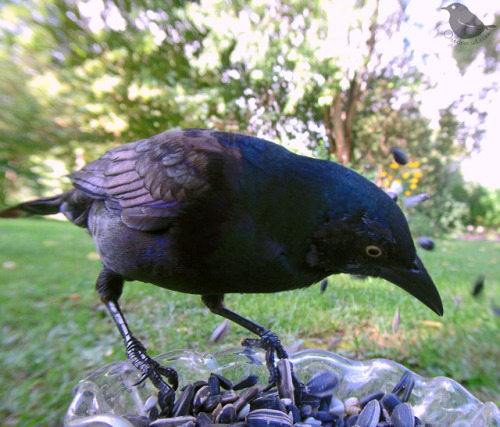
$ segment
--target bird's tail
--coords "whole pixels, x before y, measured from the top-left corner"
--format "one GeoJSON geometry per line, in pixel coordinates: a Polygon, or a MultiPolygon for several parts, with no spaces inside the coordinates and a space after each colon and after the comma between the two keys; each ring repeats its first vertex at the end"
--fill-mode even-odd
{"type": "Polygon", "coordinates": [[[50,197],[46,197],[26,202],[20,204],[0,211],[0,218],[13,218],[26,217],[34,215],[48,215],[62,213],[72,222],[77,225],[86,228],[88,212],[92,200],[76,189],[72,189],[59,195],[50,197]]]}
{"type": "Polygon", "coordinates": [[[61,195],[58,196],[48,197],[38,199],[20,204],[0,211],[0,217],[5,218],[15,218],[36,215],[46,215],[55,214],[60,212],[59,208],[61,204],[61,195]]]}

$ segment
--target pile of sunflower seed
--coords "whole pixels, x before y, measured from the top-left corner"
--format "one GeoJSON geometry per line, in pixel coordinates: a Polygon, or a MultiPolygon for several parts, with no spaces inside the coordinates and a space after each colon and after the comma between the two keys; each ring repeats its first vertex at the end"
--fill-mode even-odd
{"type": "MultiPolygon", "coordinates": [[[[377,392],[360,398],[352,397],[342,401],[333,395],[340,379],[331,371],[322,370],[315,373],[305,385],[300,384],[293,374],[290,362],[286,358],[278,361],[279,380],[276,387],[272,388],[258,385],[258,377],[252,374],[236,384],[220,375],[212,373],[207,381],[202,380],[186,385],[176,401],[166,404],[158,394],[152,396],[147,400],[144,409],[148,416],[125,416],[134,426],[199,427],[230,425],[241,427],[320,427],[409,427],[423,425],[420,419],[414,415],[412,406],[408,401],[414,385],[414,381],[409,371],[405,372],[391,393],[377,392]]],[[[430,423],[424,427],[433,427],[430,423]]]]}

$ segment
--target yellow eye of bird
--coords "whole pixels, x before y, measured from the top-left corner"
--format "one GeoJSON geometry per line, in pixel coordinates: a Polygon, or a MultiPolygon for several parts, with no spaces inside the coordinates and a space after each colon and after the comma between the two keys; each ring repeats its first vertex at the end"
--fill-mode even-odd
{"type": "Polygon", "coordinates": [[[367,255],[371,257],[376,258],[382,255],[382,251],[378,246],[372,245],[368,245],[365,249],[367,255]]]}

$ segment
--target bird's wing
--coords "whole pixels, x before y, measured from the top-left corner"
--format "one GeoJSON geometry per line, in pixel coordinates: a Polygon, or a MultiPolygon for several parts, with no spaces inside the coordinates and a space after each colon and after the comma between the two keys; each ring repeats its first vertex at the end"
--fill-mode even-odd
{"type": "Polygon", "coordinates": [[[214,183],[213,174],[219,174],[225,162],[231,162],[232,154],[238,155],[239,151],[222,145],[209,131],[172,131],[157,135],[147,139],[127,144],[110,150],[99,159],[86,165],[82,170],[72,174],[71,178],[74,185],[92,198],[104,200],[107,208],[120,215],[126,225],[133,228],[149,231],[167,228],[172,220],[189,201],[210,190],[214,183]]]}
{"type": "Polygon", "coordinates": [[[459,24],[466,26],[466,27],[475,28],[484,26],[483,22],[474,14],[467,10],[465,10],[459,13],[458,14],[458,20],[459,24]]]}

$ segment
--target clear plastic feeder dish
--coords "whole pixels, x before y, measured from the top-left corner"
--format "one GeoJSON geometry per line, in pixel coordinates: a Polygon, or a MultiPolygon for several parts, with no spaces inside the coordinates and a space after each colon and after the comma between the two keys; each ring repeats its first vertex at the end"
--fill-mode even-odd
{"type": "MultiPolygon", "coordinates": [[[[124,416],[147,416],[144,403],[157,391],[148,380],[138,386],[132,386],[140,379],[140,373],[127,361],[119,361],[103,367],[79,382],[75,389],[75,395],[64,420],[64,426],[97,426],[134,427],[124,416]]],[[[412,373],[415,383],[410,399],[415,415],[424,422],[439,426],[467,427],[500,426],[500,410],[493,402],[482,403],[453,379],[442,377],[428,379],[412,373]]],[[[341,400],[351,397],[362,397],[379,391],[390,392],[407,369],[395,362],[383,359],[376,359],[360,362],[350,360],[327,351],[317,350],[305,350],[290,356],[296,374],[301,382],[305,383],[317,371],[327,369],[335,373],[340,381],[333,395],[341,400]]],[[[235,348],[214,354],[206,354],[184,350],[171,351],[155,358],[161,365],[174,368],[179,374],[179,388],[198,380],[207,380],[211,373],[217,373],[236,383],[250,374],[258,375],[260,385],[266,385],[268,377],[263,351],[246,348],[235,348]]]]}

